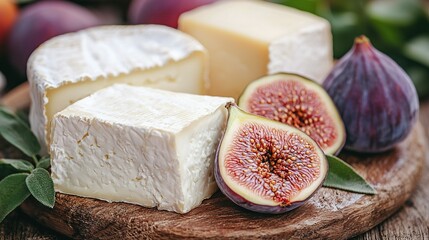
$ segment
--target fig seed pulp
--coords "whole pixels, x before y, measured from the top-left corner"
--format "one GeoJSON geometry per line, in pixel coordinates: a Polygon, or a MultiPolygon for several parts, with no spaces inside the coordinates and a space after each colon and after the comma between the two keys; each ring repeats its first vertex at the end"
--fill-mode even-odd
{"type": "Polygon", "coordinates": [[[238,108],[235,104],[227,105],[230,114],[226,131],[218,150],[215,166],[215,175],[218,185],[223,193],[238,205],[253,211],[267,213],[282,213],[293,209],[299,206],[309,198],[322,184],[328,169],[326,157],[316,142],[307,135],[296,128],[268,119],[246,113],[238,108]]]}
{"type": "Polygon", "coordinates": [[[239,100],[239,106],[244,110],[253,114],[259,115],[297,128],[304,132],[316,141],[326,154],[337,154],[341,149],[344,144],[345,138],[345,128],[340,116],[333,102],[323,88],[317,83],[298,75],[285,73],[263,77],[251,83],[244,91],[239,100]]]}

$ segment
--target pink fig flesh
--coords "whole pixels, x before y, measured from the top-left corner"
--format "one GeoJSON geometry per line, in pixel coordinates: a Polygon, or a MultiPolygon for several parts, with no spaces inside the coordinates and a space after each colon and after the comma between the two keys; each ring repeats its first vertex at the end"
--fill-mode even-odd
{"type": "Polygon", "coordinates": [[[345,142],[345,127],[333,101],[322,87],[317,83],[301,76],[287,73],[282,73],[263,77],[249,84],[239,99],[239,106],[245,111],[293,126],[300,129],[316,141],[326,154],[338,154],[345,142]]]}
{"type": "Polygon", "coordinates": [[[316,142],[307,135],[294,127],[244,112],[233,104],[228,106],[230,114],[226,131],[218,150],[215,166],[215,176],[219,187],[224,194],[239,206],[256,212],[277,214],[289,211],[301,205],[313,195],[322,184],[328,169],[328,165],[325,155],[316,142]]]}

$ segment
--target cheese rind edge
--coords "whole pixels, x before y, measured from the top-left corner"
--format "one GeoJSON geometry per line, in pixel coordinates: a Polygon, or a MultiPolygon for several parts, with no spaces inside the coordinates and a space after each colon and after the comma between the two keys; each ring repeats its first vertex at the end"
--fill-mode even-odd
{"type": "Polygon", "coordinates": [[[200,205],[203,200],[210,197],[217,189],[213,172],[214,160],[217,147],[226,125],[227,111],[224,105],[234,99],[176,93],[142,87],[133,87],[125,85],[115,85],[97,92],[73,104],[55,115],[52,126],[52,142],[51,146],[52,176],[57,192],[117,202],[127,202],[160,209],[184,213],[200,205]]]}
{"type": "MultiPolygon", "coordinates": [[[[50,119],[46,110],[50,105],[49,92],[59,89],[64,86],[76,85],[86,82],[96,82],[103,80],[108,83],[94,88],[94,92],[116,82],[108,79],[120,79],[119,82],[141,85],[147,84],[144,80],[128,79],[134,74],[143,74],[148,70],[153,71],[160,70],[155,75],[158,79],[162,88],[175,91],[176,85],[184,87],[177,87],[177,91],[202,94],[206,91],[208,84],[208,57],[205,48],[196,40],[184,33],[168,27],[157,25],[137,25],[135,26],[101,26],[59,36],[49,40],[36,49],[29,59],[27,73],[30,84],[32,104],[30,111],[30,122],[33,131],[38,138],[43,148],[42,152],[46,152],[46,145],[49,141],[48,127],[50,119]],[[186,75],[187,70],[182,72],[172,67],[169,72],[162,72],[163,67],[178,64],[184,61],[190,67],[191,63],[199,69],[194,71],[194,75],[186,75]],[[193,83],[187,85],[182,83],[188,79],[193,83]]],[[[78,92],[70,99],[65,99],[63,105],[65,106],[88,95],[78,92]]],[[[155,82],[148,84],[156,88],[158,83],[155,82]]],[[[56,105],[61,101],[55,101],[56,105]]]]}

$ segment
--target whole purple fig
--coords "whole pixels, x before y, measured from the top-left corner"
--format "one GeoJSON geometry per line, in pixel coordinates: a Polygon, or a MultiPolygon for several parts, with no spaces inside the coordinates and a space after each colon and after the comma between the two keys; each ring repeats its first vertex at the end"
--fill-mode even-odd
{"type": "Polygon", "coordinates": [[[23,74],[25,74],[27,61],[31,53],[41,44],[52,37],[62,34],[76,31],[95,26],[100,24],[99,19],[91,12],[85,8],[70,2],[62,1],[41,1],[24,8],[14,25],[9,35],[8,44],[9,58],[12,65],[23,74]]]}
{"type": "Polygon", "coordinates": [[[382,152],[390,149],[407,137],[417,119],[419,105],[416,90],[411,80],[401,67],[396,64],[393,60],[373,47],[368,39],[364,36],[356,37],[354,46],[338,63],[324,82],[323,86],[336,104],[345,125],[347,138],[345,148],[354,151],[368,153],[382,152]]]}

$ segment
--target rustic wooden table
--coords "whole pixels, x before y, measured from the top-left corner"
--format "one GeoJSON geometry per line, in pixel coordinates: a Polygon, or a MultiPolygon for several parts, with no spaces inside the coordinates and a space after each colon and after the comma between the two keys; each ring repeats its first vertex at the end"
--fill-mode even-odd
{"type": "MultiPolygon", "coordinates": [[[[356,237],[353,239],[369,239],[373,240],[380,239],[429,239],[429,154],[428,154],[423,175],[419,185],[413,195],[399,211],[381,224],[366,233],[356,237]]],[[[60,235],[40,225],[25,215],[21,211],[17,210],[10,215],[0,226],[0,239],[44,239],[48,240],[59,239],[66,239],[66,237],[60,235]]],[[[421,108],[420,119],[424,127],[425,135],[429,141],[429,100],[422,104],[421,108]]]]}

